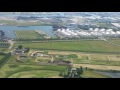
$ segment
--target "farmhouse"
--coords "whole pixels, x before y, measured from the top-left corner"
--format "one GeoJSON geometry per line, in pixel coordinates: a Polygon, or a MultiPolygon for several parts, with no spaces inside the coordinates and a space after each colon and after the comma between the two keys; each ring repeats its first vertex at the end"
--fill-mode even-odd
{"type": "Polygon", "coordinates": [[[15,53],[18,54],[25,52],[22,50],[15,50],[15,53]]]}
{"type": "Polygon", "coordinates": [[[34,54],[38,57],[43,57],[45,55],[41,53],[36,53],[34,54]]]}
{"type": "Polygon", "coordinates": [[[0,30],[0,41],[7,42],[8,42],[8,37],[6,37],[6,35],[4,31],[2,30],[0,30]]]}
{"type": "Polygon", "coordinates": [[[42,54],[45,52],[41,51],[35,51],[37,52],[33,52],[31,55],[31,56],[44,57],[48,57],[50,56],[46,54],[42,54]]]}
{"type": "Polygon", "coordinates": [[[26,50],[27,49],[16,49],[15,52],[15,54],[24,54],[26,50]]]}
{"type": "Polygon", "coordinates": [[[76,68],[72,68],[71,70],[72,72],[76,71],[76,68]]]}
{"type": "Polygon", "coordinates": [[[1,29],[0,31],[0,36],[1,40],[3,38],[5,38],[5,31],[4,33],[1,29]]]}
{"type": "Polygon", "coordinates": [[[26,58],[27,57],[26,54],[22,54],[18,57],[22,58],[26,58]]]}

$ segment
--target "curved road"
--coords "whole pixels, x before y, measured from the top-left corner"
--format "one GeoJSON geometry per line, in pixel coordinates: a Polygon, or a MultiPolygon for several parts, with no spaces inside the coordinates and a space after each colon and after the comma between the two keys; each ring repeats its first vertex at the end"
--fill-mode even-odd
{"type": "Polygon", "coordinates": [[[113,45],[120,47],[120,45],[113,42],[109,41],[106,39],[101,39],[113,45]]]}
{"type": "Polygon", "coordinates": [[[10,44],[9,50],[10,49],[13,47],[14,43],[12,40],[8,40],[8,41],[10,44]]]}

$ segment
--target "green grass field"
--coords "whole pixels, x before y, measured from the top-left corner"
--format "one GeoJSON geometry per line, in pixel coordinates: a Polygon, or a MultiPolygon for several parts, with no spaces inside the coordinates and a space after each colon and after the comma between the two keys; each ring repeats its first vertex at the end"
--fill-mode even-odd
{"type": "MultiPolygon", "coordinates": [[[[61,56],[61,53],[65,54],[63,52],[68,51],[68,55],[70,54],[74,54],[78,55],[78,58],[76,58],[72,59],[73,63],[76,64],[83,64],[96,65],[100,65],[107,66],[105,65],[116,66],[120,67],[119,55],[120,51],[120,47],[113,45],[104,41],[90,40],[79,40],[81,41],[76,41],[68,42],[70,41],[64,42],[36,42],[36,43],[31,42],[27,42],[15,43],[13,47],[16,47],[20,45],[23,45],[23,47],[30,47],[30,49],[34,51],[34,50],[41,51],[42,49],[45,50],[50,50],[52,51],[57,50],[61,56]],[[88,59],[88,52],[90,52],[89,55],[91,59],[92,60],[88,59]],[[111,60],[109,61],[107,57],[108,56],[109,56],[111,60]],[[64,51],[60,52],[59,51],[63,50],[64,51]],[[74,52],[75,51],[79,51],[78,52],[74,52]],[[74,51],[73,52],[69,52],[72,51],[74,51]],[[93,52],[95,53],[90,53],[93,52]],[[119,54],[114,54],[117,53],[119,54]],[[85,53],[82,53],[83,52],[85,53]],[[95,54],[96,53],[98,54],[95,54]]],[[[16,62],[16,57],[18,56],[12,56],[6,64],[1,68],[0,69],[0,78],[27,78],[27,77],[29,78],[34,77],[32,78],[50,77],[59,77],[60,72],[65,70],[66,68],[66,66],[59,66],[51,65],[47,65],[35,64],[38,62],[35,62],[35,58],[30,60],[30,63],[24,63],[16,62]]],[[[88,70],[85,70],[83,77],[88,78],[107,78],[107,77],[88,70]]],[[[37,60],[42,63],[43,62],[47,63],[49,58],[42,58],[38,57],[37,60]],[[44,61],[45,60],[47,61],[44,61]]],[[[33,32],[29,32],[29,34],[34,34],[33,33],[33,32]]],[[[116,40],[113,41],[117,42],[116,40]]],[[[25,36],[25,37],[29,37],[27,36],[25,36]]],[[[0,58],[2,58],[1,55],[0,58]]],[[[21,37],[23,37],[22,35],[21,37]]],[[[30,37],[30,35],[29,36],[30,37]]]]}
{"type": "Polygon", "coordinates": [[[107,40],[113,42],[120,45],[120,39],[116,39],[112,40],[107,40]]]}
{"type": "Polygon", "coordinates": [[[98,65],[105,65],[116,66],[120,66],[120,61],[113,61],[103,60],[105,61],[101,60],[95,60],[81,59],[80,59],[73,60],[73,63],[76,64],[85,64],[98,65]]]}
{"type": "Polygon", "coordinates": [[[41,70],[32,70],[30,71],[25,71],[16,73],[11,75],[9,78],[43,78],[41,77],[47,78],[53,76],[59,76],[59,72],[57,71],[41,70]]]}
{"type": "Polygon", "coordinates": [[[28,21],[20,22],[12,20],[0,20],[0,23],[7,23],[5,24],[10,25],[17,26],[19,23],[19,25],[24,26],[25,24],[25,26],[38,25],[43,25],[43,23],[39,22],[30,22],[28,21]]]}
{"type": "Polygon", "coordinates": [[[12,20],[0,20],[0,23],[6,23],[8,25],[17,25],[17,22],[12,20]]]}
{"type": "MultiPolygon", "coordinates": [[[[15,64],[17,65],[13,64],[5,64],[0,70],[0,78],[43,78],[41,77],[45,78],[49,78],[53,77],[51,78],[57,77],[55,78],[59,77],[57,78],[61,77],[59,76],[60,72],[65,70],[66,68],[66,66],[47,66],[31,65],[21,65],[15,64]]],[[[89,70],[84,70],[84,73],[81,75],[85,78],[106,78],[108,77],[103,75],[99,74],[98,74],[89,70]]]]}
{"type": "Polygon", "coordinates": [[[0,78],[5,78],[3,77],[9,78],[7,77],[12,77],[17,78],[15,77],[22,73],[27,73],[28,72],[27,76],[28,75],[33,75],[32,76],[36,75],[36,77],[49,77],[55,75],[55,76],[59,76],[59,73],[64,70],[65,70],[66,66],[47,66],[33,65],[27,65],[13,64],[5,64],[0,70],[0,78]],[[32,72],[35,72],[35,73],[32,74],[32,72]],[[50,73],[52,73],[53,71],[53,74],[50,73]],[[39,71],[37,72],[35,71],[39,71]],[[49,73],[47,73],[48,71],[49,73]]]}
{"type": "Polygon", "coordinates": [[[10,50],[7,48],[0,48],[0,52],[7,52],[7,54],[10,50]]]}
{"type": "Polygon", "coordinates": [[[21,22],[13,20],[0,20],[0,23],[6,23],[7,25],[11,25],[15,26],[19,25],[24,26],[33,26],[46,25],[52,25],[52,23],[46,23],[48,24],[41,22],[35,22],[25,21],[21,22]]]}
{"type": "Polygon", "coordinates": [[[92,41],[87,41],[81,40],[81,41],[65,42],[49,42],[33,43],[28,43],[30,42],[24,43],[26,42],[21,43],[17,43],[13,46],[16,47],[19,45],[23,45],[25,47],[30,47],[32,49],[37,49],[37,50],[41,49],[48,50],[46,49],[53,50],[61,50],[72,51],[87,52],[91,52],[100,53],[98,52],[105,53],[120,53],[120,47],[113,45],[104,41],[100,41],[94,40],[95,41],[90,40],[92,41]]]}
{"type": "Polygon", "coordinates": [[[19,38],[20,39],[42,39],[43,37],[43,36],[38,34],[33,30],[17,30],[15,31],[19,38]]]}
{"type": "MultiPolygon", "coordinates": [[[[57,77],[55,78],[59,77],[60,72],[65,70],[67,66],[63,66],[49,65],[39,65],[32,63],[34,64],[28,64],[28,65],[24,63],[17,63],[13,61],[15,61],[15,57],[11,56],[13,57],[11,58],[10,59],[0,70],[0,78],[6,78],[4,77],[9,78],[42,78],[42,77],[44,78],[51,77],[49,78],[53,77],[51,78],[57,77]]],[[[85,78],[107,78],[106,76],[99,74],[96,73],[88,70],[87,71],[85,70],[83,75],[81,75],[85,78]]],[[[80,64],[82,63],[95,64],[101,64],[103,63],[104,65],[108,65],[109,63],[105,61],[101,61],[95,60],[97,61],[93,60],[94,61],[86,60],[82,60],[81,59],[80,64]]],[[[120,64],[120,63],[116,62],[116,64],[120,64]]],[[[78,61],[75,63],[79,63],[78,61]]]]}

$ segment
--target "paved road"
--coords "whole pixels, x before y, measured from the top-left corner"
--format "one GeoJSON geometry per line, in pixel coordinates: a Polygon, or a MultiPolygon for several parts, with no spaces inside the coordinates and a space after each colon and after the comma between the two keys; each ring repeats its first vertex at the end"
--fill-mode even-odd
{"type": "Polygon", "coordinates": [[[8,41],[10,44],[9,50],[10,49],[13,47],[14,43],[12,40],[8,40],[8,41]]]}
{"type": "Polygon", "coordinates": [[[120,47],[120,45],[113,42],[109,41],[106,39],[101,39],[107,42],[116,46],[120,47]]]}

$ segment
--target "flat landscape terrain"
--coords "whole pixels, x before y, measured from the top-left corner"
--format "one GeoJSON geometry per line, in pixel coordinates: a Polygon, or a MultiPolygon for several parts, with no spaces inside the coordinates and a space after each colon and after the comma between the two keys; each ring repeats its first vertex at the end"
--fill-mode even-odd
{"type": "MultiPolygon", "coordinates": [[[[28,65],[20,65],[6,64],[7,65],[3,65],[5,66],[1,68],[0,73],[0,78],[64,78],[60,76],[59,77],[60,72],[65,70],[67,68],[64,66],[42,66],[30,65],[32,66],[28,65]]],[[[85,70],[83,74],[82,75],[83,77],[88,78],[106,78],[108,77],[100,74],[98,74],[89,70],[85,70]]]]}
{"type": "Polygon", "coordinates": [[[110,77],[106,76],[93,72],[89,70],[84,70],[84,73],[82,75],[83,77],[88,78],[108,78],[110,77]]]}
{"type": "Polygon", "coordinates": [[[32,22],[26,21],[22,22],[11,20],[0,20],[0,23],[6,23],[8,25],[18,26],[17,25],[25,26],[38,25],[43,25],[43,23],[39,22],[32,22]]]}
{"type": "Polygon", "coordinates": [[[54,76],[58,76],[59,78],[59,74],[62,70],[63,72],[66,67],[64,66],[46,66],[32,65],[24,65],[16,64],[18,65],[12,64],[7,64],[5,65],[0,70],[0,77],[13,78],[22,77],[26,78],[24,77],[28,76],[28,78],[33,78],[31,77],[38,78],[47,77],[54,76]]]}
{"type": "Polygon", "coordinates": [[[0,61],[4,56],[5,55],[0,55],[0,61]]]}
{"type": "Polygon", "coordinates": [[[120,17],[120,12],[118,13],[111,12],[107,13],[103,12],[98,13],[98,12],[70,12],[69,13],[65,12],[48,12],[50,13],[44,12],[28,12],[30,13],[24,12],[1,12],[0,15],[0,78],[116,78],[120,78],[120,21],[119,23],[120,17]]]}
{"type": "MultiPolygon", "coordinates": [[[[88,69],[99,70],[97,71],[106,70],[113,70],[120,71],[120,47],[112,44],[105,41],[99,40],[80,40],[76,41],[56,41],[34,42],[19,42],[15,41],[11,49],[12,50],[19,46],[20,45],[21,45],[25,48],[29,47],[30,49],[29,53],[28,53],[26,58],[22,59],[20,61],[16,59],[20,56],[18,55],[12,55],[5,64],[1,67],[0,72],[0,77],[15,78],[64,78],[59,74],[68,68],[68,66],[64,65],[60,65],[48,63],[53,58],[54,61],[59,60],[71,61],[73,65],[71,66],[77,68],[79,68],[81,65],[84,69],[84,74],[83,72],[82,77],[87,78],[98,78],[96,77],[104,78],[108,78],[108,76],[102,75],[94,72],[88,69]],[[43,52],[47,55],[51,55],[47,57],[40,56],[36,57],[31,57],[31,54],[36,51],[39,52],[43,52]],[[88,68],[87,70],[84,68],[88,68]],[[72,54],[72,58],[71,56],[72,54]]],[[[28,35],[29,36],[24,36],[25,38],[29,37],[30,39],[30,35],[33,34],[33,37],[36,36],[33,32],[30,31],[28,35]]],[[[21,34],[22,35],[26,35],[18,31],[17,33],[21,34]]],[[[117,42],[116,40],[112,40],[112,42],[116,43],[117,42]]],[[[18,35],[22,38],[23,36],[18,35]]],[[[2,58],[4,57],[0,56],[2,60],[2,58]]]]}

